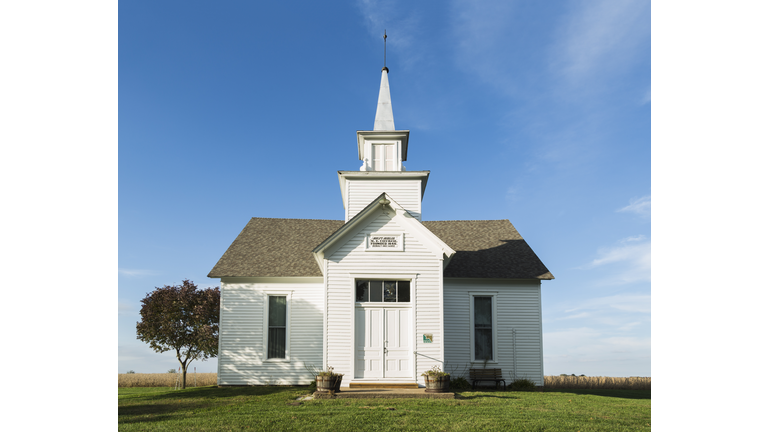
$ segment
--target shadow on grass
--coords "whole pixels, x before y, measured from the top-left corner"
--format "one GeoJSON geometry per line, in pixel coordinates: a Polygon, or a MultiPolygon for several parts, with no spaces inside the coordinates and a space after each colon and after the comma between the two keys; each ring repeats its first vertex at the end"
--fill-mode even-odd
{"type": "Polygon", "coordinates": [[[555,393],[567,393],[579,395],[587,395],[609,397],[631,399],[651,399],[651,390],[625,390],[603,389],[567,389],[545,388],[544,392],[555,393]]]}
{"type": "MultiPolygon", "coordinates": [[[[309,392],[307,386],[259,386],[225,387],[208,386],[204,387],[189,388],[184,390],[171,390],[157,394],[153,393],[137,394],[129,401],[125,401],[122,406],[118,406],[118,424],[142,423],[164,421],[179,415],[193,413],[198,410],[233,405],[241,405],[243,401],[242,397],[253,397],[286,394],[286,401],[293,400],[296,392],[301,391],[309,392]],[[131,404],[139,399],[140,404],[132,404],[131,404]]],[[[253,399],[253,403],[258,405],[262,400],[253,399]]]]}
{"type": "Polygon", "coordinates": [[[166,393],[156,394],[149,393],[145,396],[154,400],[172,399],[171,400],[187,399],[210,398],[225,398],[241,396],[261,396],[284,392],[309,391],[307,386],[248,386],[226,387],[221,388],[214,386],[190,388],[182,390],[171,390],[166,393]]]}
{"type": "Polygon", "coordinates": [[[498,394],[493,393],[491,394],[461,394],[457,392],[456,395],[456,399],[468,400],[472,399],[485,398],[508,399],[520,399],[520,397],[511,395],[507,394],[509,393],[498,392],[498,394]]]}

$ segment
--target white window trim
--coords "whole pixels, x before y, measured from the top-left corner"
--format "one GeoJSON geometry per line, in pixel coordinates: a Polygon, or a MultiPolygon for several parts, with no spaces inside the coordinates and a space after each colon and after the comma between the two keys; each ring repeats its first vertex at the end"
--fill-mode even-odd
{"type": "Polygon", "coordinates": [[[493,355],[493,359],[489,360],[488,364],[499,364],[498,353],[498,345],[497,340],[498,326],[497,303],[497,296],[498,292],[469,292],[469,310],[470,356],[470,362],[473,363],[484,362],[484,359],[475,359],[475,340],[474,336],[475,332],[474,323],[474,301],[475,297],[492,297],[492,333],[493,355]]]}
{"type": "Polygon", "coordinates": [[[293,291],[291,290],[268,290],[263,292],[264,294],[263,319],[263,352],[262,356],[263,362],[274,363],[286,363],[290,362],[290,351],[291,345],[290,341],[291,337],[291,299],[293,291]],[[286,347],[286,354],[285,358],[279,359],[278,358],[268,359],[269,312],[269,296],[286,296],[286,339],[285,343],[286,347]]]}

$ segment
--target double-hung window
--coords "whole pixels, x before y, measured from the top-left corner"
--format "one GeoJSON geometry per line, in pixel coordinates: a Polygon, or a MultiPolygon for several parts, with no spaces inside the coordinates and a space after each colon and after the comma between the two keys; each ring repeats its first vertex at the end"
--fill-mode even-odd
{"type": "Polygon", "coordinates": [[[288,329],[288,297],[284,295],[268,295],[267,314],[267,359],[287,359],[288,329]]]}
{"type": "Polygon", "coordinates": [[[487,295],[477,294],[471,295],[470,308],[470,316],[472,361],[478,362],[487,360],[496,362],[496,320],[495,295],[487,295]]]}

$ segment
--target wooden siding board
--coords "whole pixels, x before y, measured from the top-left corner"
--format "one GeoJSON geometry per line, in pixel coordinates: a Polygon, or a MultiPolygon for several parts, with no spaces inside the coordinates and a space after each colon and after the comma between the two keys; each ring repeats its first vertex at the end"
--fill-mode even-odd
{"type": "Polygon", "coordinates": [[[322,283],[303,284],[299,283],[230,283],[222,282],[221,289],[220,343],[219,360],[219,385],[262,385],[271,384],[292,385],[307,384],[312,380],[302,364],[313,364],[321,368],[322,362],[322,283]],[[293,291],[291,297],[290,362],[280,362],[266,361],[263,332],[265,292],[293,291]]]}
{"type": "Polygon", "coordinates": [[[445,315],[445,332],[450,338],[446,343],[446,361],[449,369],[455,369],[457,374],[471,366],[469,294],[471,291],[496,293],[497,329],[497,361],[492,367],[501,368],[505,378],[510,380],[516,363],[517,377],[528,377],[539,385],[543,385],[542,343],[541,335],[540,288],[538,281],[527,284],[513,283],[506,285],[497,283],[460,281],[446,279],[444,283],[445,315]],[[514,351],[512,341],[512,329],[516,329],[516,361],[513,362],[514,351]]]}

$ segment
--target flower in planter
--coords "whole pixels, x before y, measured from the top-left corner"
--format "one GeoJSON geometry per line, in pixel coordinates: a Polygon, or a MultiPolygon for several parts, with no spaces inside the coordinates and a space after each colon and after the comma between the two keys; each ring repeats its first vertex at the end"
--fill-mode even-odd
{"type": "Polygon", "coordinates": [[[450,374],[441,370],[439,366],[435,365],[432,369],[428,370],[421,374],[421,375],[425,377],[436,378],[448,377],[451,375],[450,374]]]}

